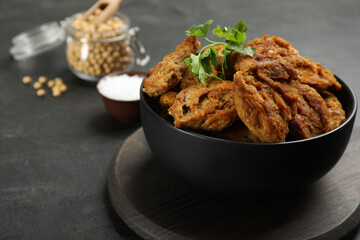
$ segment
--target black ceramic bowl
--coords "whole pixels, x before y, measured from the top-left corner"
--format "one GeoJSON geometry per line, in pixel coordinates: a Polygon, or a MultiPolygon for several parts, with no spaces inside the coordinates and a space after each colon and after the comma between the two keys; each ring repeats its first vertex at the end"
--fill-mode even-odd
{"type": "Polygon", "coordinates": [[[347,146],[353,129],[357,107],[357,101],[353,90],[341,79],[337,78],[342,85],[342,89],[337,95],[346,113],[347,119],[341,126],[325,134],[313,138],[302,140],[280,143],[244,143],[225,140],[207,136],[189,131],[175,128],[172,124],[159,116],[160,107],[158,102],[141,93],[140,100],[141,115],[144,132],[148,143],[156,158],[164,163],[172,170],[192,184],[204,190],[219,193],[238,193],[251,191],[278,190],[294,189],[306,186],[321,178],[339,161],[347,146]]]}

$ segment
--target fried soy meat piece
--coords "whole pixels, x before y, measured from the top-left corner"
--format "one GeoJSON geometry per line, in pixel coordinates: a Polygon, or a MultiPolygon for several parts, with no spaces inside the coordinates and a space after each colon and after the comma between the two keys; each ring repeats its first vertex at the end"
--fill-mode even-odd
{"type": "Polygon", "coordinates": [[[341,90],[341,85],[336,79],[334,75],[330,70],[323,68],[321,64],[313,61],[305,57],[286,57],[285,59],[294,65],[298,71],[298,79],[301,83],[306,84],[318,90],[319,91],[323,91],[329,88],[332,88],[336,90],[341,90]]]}
{"type": "Polygon", "coordinates": [[[277,36],[274,36],[270,37],[269,35],[265,35],[261,38],[256,38],[247,42],[245,45],[248,46],[254,47],[256,48],[255,59],[259,60],[263,60],[266,58],[272,58],[275,56],[279,56],[283,57],[290,56],[299,56],[299,53],[297,49],[293,48],[291,43],[282,38],[277,36]]]}
{"type": "Polygon", "coordinates": [[[256,69],[250,68],[250,70],[238,71],[234,76],[234,97],[236,110],[238,115],[251,132],[259,138],[261,142],[284,142],[289,130],[288,123],[291,119],[291,111],[289,107],[278,92],[276,91],[267,84],[262,82],[258,77],[256,73],[256,69]]]}
{"type": "Polygon", "coordinates": [[[250,66],[247,70],[237,72],[234,77],[234,88],[235,104],[239,117],[252,132],[265,142],[284,142],[287,135],[293,140],[313,137],[328,131],[329,127],[328,119],[329,115],[329,110],[324,100],[318,92],[313,88],[294,79],[296,73],[288,62],[271,60],[273,61],[263,61],[250,66]],[[275,101],[275,97],[270,99],[271,94],[281,99],[275,101]],[[251,91],[251,94],[243,94],[251,91]],[[268,107],[269,103],[271,107],[268,107]]]}
{"type": "Polygon", "coordinates": [[[238,119],[235,109],[234,102],[232,95],[232,81],[224,81],[214,80],[205,85],[203,84],[199,84],[191,86],[179,92],[174,103],[169,109],[169,113],[174,119],[174,125],[178,128],[186,128],[209,131],[220,131],[230,126],[234,121],[238,119]]]}
{"type": "Polygon", "coordinates": [[[171,91],[170,91],[166,93],[161,96],[159,100],[160,105],[165,109],[167,109],[171,107],[175,101],[175,97],[176,99],[177,92],[171,91]]]}
{"type": "Polygon", "coordinates": [[[279,60],[281,61],[263,61],[258,63],[255,69],[257,69],[257,75],[263,82],[267,84],[276,91],[280,93],[282,97],[291,108],[292,118],[289,124],[289,137],[293,139],[300,139],[313,137],[328,131],[328,122],[329,112],[326,103],[319,93],[313,88],[294,79],[297,76],[292,65],[285,61],[279,60]],[[290,79],[290,81],[279,81],[279,79],[290,79]],[[286,74],[286,73],[288,73],[288,78],[286,74]]]}
{"type": "Polygon", "coordinates": [[[191,53],[196,53],[201,45],[194,36],[190,36],[185,39],[181,44],[176,47],[176,51],[173,52],[163,58],[163,61],[159,62],[155,67],[149,70],[149,76],[145,78],[143,83],[144,85],[143,91],[151,97],[157,97],[165,93],[176,86],[180,82],[187,70],[187,67],[184,61],[185,58],[189,57],[191,53]]]}
{"type": "Polygon", "coordinates": [[[215,132],[211,132],[210,136],[227,140],[235,141],[240,142],[256,143],[260,143],[262,141],[246,127],[243,122],[239,120],[231,126],[221,131],[215,132]]]}
{"type": "Polygon", "coordinates": [[[198,79],[190,73],[189,69],[188,69],[185,71],[180,83],[180,88],[183,89],[184,89],[193,85],[199,84],[198,79]]]}
{"type": "MultiPolygon", "coordinates": [[[[285,60],[292,64],[298,72],[298,79],[301,83],[306,84],[320,91],[330,88],[337,90],[341,90],[341,85],[336,79],[331,71],[322,67],[321,63],[316,63],[306,57],[301,56],[296,49],[292,47],[291,43],[279,37],[275,36],[271,37],[265,36],[262,38],[269,41],[271,39],[278,47],[275,48],[275,52],[277,52],[276,57],[280,56],[285,60]]],[[[252,43],[250,42],[247,44],[252,45],[252,43]]]]}
{"type": "Polygon", "coordinates": [[[330,131],[341,125],[346,119],[345,111],[343,110],[342,105],[338,99],[335,95],[328,91],[325,91],[321,93],[321,94],[324,99],[329,110],[330,115],[329,118],[329,123],[328,130],[330,131]]]}
{"type": "Polygon", "coordinates": [[[331,71],[322,67],[321,63],[316,63],[306,57],[301,56],[298,51],[292,47],[292,44],[281,38],[276,36],[269,37],[268,35],[265,35],[261,38],[256,38],[244,44],[247,46],[255,47],[256,51],[253,57],[234,52],[230,57],[229,63],[231,71],[241,71],[251,62],[254,64],[259,61],[270,60],[281,60],[292,64],[298,73],[297,79],[302,83],[310,86],[320,91],[330,88],[337,90],[341,90],[341,84],[336,79],[331,71]]]}
{"type": "Polygon", "coordinates": [[[254,65],[258,62],[266,60],[283,60],[283,57],[288,56],[300,56],[297,50],[291,46],[291,44],[285,40],[277,36],[269,37],[269,35],[265,35],[261,38],[256,38],[250,41],[245,44],[247,46],[255,47],[256,51],[253,56],[253,57],[236,52],[234,52],[230,55],[229,62],[229,66],[234,72],[243,70],[250,65],[254,65]]]}
{"type": "Polygon", "coordinates": [[[293,119],[289,123],[290,132],[289,135],[289,139],[296,140],[300,139],[304,139],[312,137],[317,136],[326,132],[329,131],[329,111],[327,106],[324,100],[318,92],[313,88],[296,80],[291,80],[289,85],[282,86],[283,95],[285,100],[291,105],[293,119]]]}

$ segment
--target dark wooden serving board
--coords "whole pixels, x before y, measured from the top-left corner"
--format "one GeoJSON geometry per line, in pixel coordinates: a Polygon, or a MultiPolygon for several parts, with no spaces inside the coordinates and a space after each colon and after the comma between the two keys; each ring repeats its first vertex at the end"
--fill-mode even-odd
{"type": "Polygon", "coordinates": [[[145,140],[142,127],[128,138],[114,158],[109,169],[108,184],[109,195],[115,210],[128,226],[144,239],[203,239],[207,240],[232,239],[270,240],[313,239],[338,239],[344,236],[360,222],[360,135],[358,129],[354,129],[354,133],[347,149],[341,160],[330,173],[309,188],[301,192],[273,197],[264,198],[225,196],[212,195],[193,188],[174,175],[155,159],[145,140]]]}

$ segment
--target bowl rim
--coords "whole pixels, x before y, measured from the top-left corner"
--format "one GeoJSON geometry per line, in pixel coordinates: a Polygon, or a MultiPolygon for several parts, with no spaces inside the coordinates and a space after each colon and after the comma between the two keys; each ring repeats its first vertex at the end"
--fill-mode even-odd
{"type": "Polygon", "coordinates": [[[244,145],[264,146],[283,145],[296,144],[310,141],[322,138],[344,127],[355,117],[357,110],[358,105],[356,96],[354,90],[350,86],[350,85],[334,74],[335,77],[341,84],[343,88],[344,84],[349,91],[350,95],[353,102],[353,106],[348,117],[346,119],[341,125],[336,128],[332,130],[317,136],[310,138],[278,143],[256,143],[240,142],[229,140],[208,136],[203,134],[197,133],[189,129],[185,130],[179,128],[175,128],[173,124],[164,119],[152,109],[149,105],[144,99],[145,93],[142,91],[143,87],[143,83],[141,84],[140,93],[140,100],[150,112],[154,115],[163,123],[177,131],[182,134],[200,138],[206,140],[207,140],[229,144],[244,145]]]}
{"type": "MultiPolygon", "coordinates": [[[[97,92],[104,98],[114,101],[122,103],[122,102],[127,103],[139,102],[141,97],[141,95],[139,99],[135,100],[120,100],[108,97],[101,93],[101,92],[99,89],[99,83],[105,78],[109,76],[116,76],[126,74],[130,76],[137,75],[143,78],[143,79],[145,78],[147,73],[142,71],[130,70],[127,71],[119,71],[108,74],[102,77],[101,78],[97,83],[96,86],[97,92]]],[[[141,91],[143,83],[140,84],[140,92],[143,92],[141,91]]],[[[143,82],[143,80],[141,81],[143,82]]]]}

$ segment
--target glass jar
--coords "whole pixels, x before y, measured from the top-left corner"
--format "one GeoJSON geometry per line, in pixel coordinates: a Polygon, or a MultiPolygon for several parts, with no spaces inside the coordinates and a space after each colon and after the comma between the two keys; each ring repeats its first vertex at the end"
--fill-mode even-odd
{"type": "Polygon", "coordinates": [[[77,76],[82,79],[90,81],[97,81],[103,76],[114,72],[126,70],[132,67],[135,61],[137,65],[142,66],[146,65],[150,58],[142,44],[138,39],[139,27],[130,28],[130,22],[128,17],[122,13],[118,13],[114,15],[122,21],[122,26],[114,30],[97,32],[81,30],[73,26],[74,21],[78,15],[83,13],[78,13],[60,22],[54,22],[43,24],[32,29],[19,34],[12,39],[13,46],[10,50],[10,52],[16,60],[25,59],[39,54],[55,47],[66,40],[66,56],[69,68],[77,76]]]}
{"type": "Polygon", "coordinates": [[[137,34],[140,30],[137,27],[129,29],[129,19],[123,14],[118,13],[115,16],[119,18],[124,24],[121,28],[109,31],[95,32],[91,32],[83,31],[73,27],[73,23],[77,15],[75,15],[65,20],[64,25],[67,35],[67,42],[66,55],[70,70],[76,75],[87,80],[98,80],[103,76],[113,72],[127,70],[133,65],[136,54],[137,56],[137,65],[143,65],[148,62],[149,58],[146,54],[143,46],[137,38],[137,34]]]}

